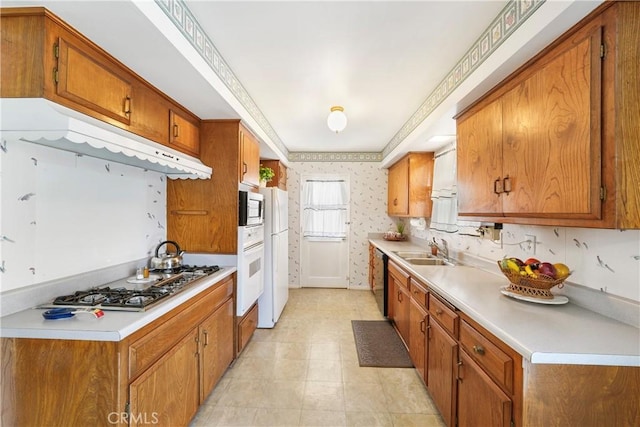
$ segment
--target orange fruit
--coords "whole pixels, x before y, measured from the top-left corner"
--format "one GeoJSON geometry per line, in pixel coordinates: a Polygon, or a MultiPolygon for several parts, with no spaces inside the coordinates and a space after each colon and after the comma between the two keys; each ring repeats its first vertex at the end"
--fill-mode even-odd
{"type": "Polygon", "coordinates": [[[563,279],[569,276],[570,272],[569,267],[564,264],[560,263],[555,263],[554,266],[556,270],[556,278],[559,279],[563,279]]]}

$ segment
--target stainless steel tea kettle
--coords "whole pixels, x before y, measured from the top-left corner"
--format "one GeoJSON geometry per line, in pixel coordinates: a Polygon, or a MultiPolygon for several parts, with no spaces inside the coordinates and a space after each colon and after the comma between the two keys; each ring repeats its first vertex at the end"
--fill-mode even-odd
{"type": "Polygon", "coordinates": [[[182,266],[183,255],[184,251],[182,251],[177,243],[173,241],[162,241],[156,248],[155,252],[155,256],[151,258],[150,263],[150,268],[156,270],[165,270],[178,268],[182,266]],[[175,253],[165,252],[165,254],[161,256],[159,255],[159,251],[161,247],[166,244],[171,244],[175,247],[176,251],[175,253]]]}

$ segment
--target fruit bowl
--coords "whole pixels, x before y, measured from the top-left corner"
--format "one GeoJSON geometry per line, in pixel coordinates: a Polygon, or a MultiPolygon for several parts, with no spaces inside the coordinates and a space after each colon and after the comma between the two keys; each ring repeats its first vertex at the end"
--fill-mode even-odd
{"type": "Polygon", "coordinates": [[[519,272],[508,269],[503,269],[501,260],[497,262],[500,271],[506,276],[510,283],[508,291],[536,298],[549,299],[553,299],[554,295],[549,290],[557,285],[561,289],[564,282],[570,274],[560,278],[555,278],[539,273],[534,277],[527,275],[523,275],[519,272]]]}

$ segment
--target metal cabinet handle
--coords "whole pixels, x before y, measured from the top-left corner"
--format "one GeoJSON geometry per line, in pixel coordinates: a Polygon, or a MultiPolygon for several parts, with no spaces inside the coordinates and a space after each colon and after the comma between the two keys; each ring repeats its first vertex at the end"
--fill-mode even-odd
{"type": "Polygon", "coordinates": [[[243,175],[247,173],[248,169],[247,163],[245,162],[243,162],[243,175]]]}
{"type": "Polygon", "coordinates": [[[504,193],[505,192],[508,196],[512,189],[510,178],[508,174],[503,180],[504,193]]]}
{"type": "Polygon", "coordinates": [[[208,346],[209,342],[208,344],[208,331],[206,330],[203,331],[204,339],[204,345],[205,347],[208,346]]]}
{"type": "Polygon", "coordinates": [[[131,99],[128,95],[124,100],[124,104],[123,108],[124,114],[128,114],[127,115],[131,113],[131,99]]]}
{"type": "Polygon", "coordinates": [[[396,197],[393,202],[393,205],[396,206],[398,205],[398,201],[396,197]]]}
{"type": "Polygon", "coordinates": [[[400,292],[398,292],[398,301],[401,302],[402,302],[402,293],[400,292]]]}
{"type": "Polygon", "coordinates": [[[485,354],[485,351],[483,347],[479,345],[475,345],[474,344],[473,349],[476,354],[483,355],[485,354]]]}
{"type": "Polygon", "coordinates": [[[425,320],[421,320],[420,325],[420,330],[423,334],[426,330],[426,322],[425,320]]]}

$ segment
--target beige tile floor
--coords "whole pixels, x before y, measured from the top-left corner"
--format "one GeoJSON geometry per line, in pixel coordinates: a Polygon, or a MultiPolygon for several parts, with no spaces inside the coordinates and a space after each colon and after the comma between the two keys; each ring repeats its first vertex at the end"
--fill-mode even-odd
{"type": "Polygon", "coordinates": [[[371,292],[339,289],[291,289],[289,301],[276,327],[272,329],[258,329],[243,353],[226,373],[192,421],[191,426],[438,426],[444,425],[415,369],[373,368],[359,366],[350,320],[382,320],[371,292]]]}

